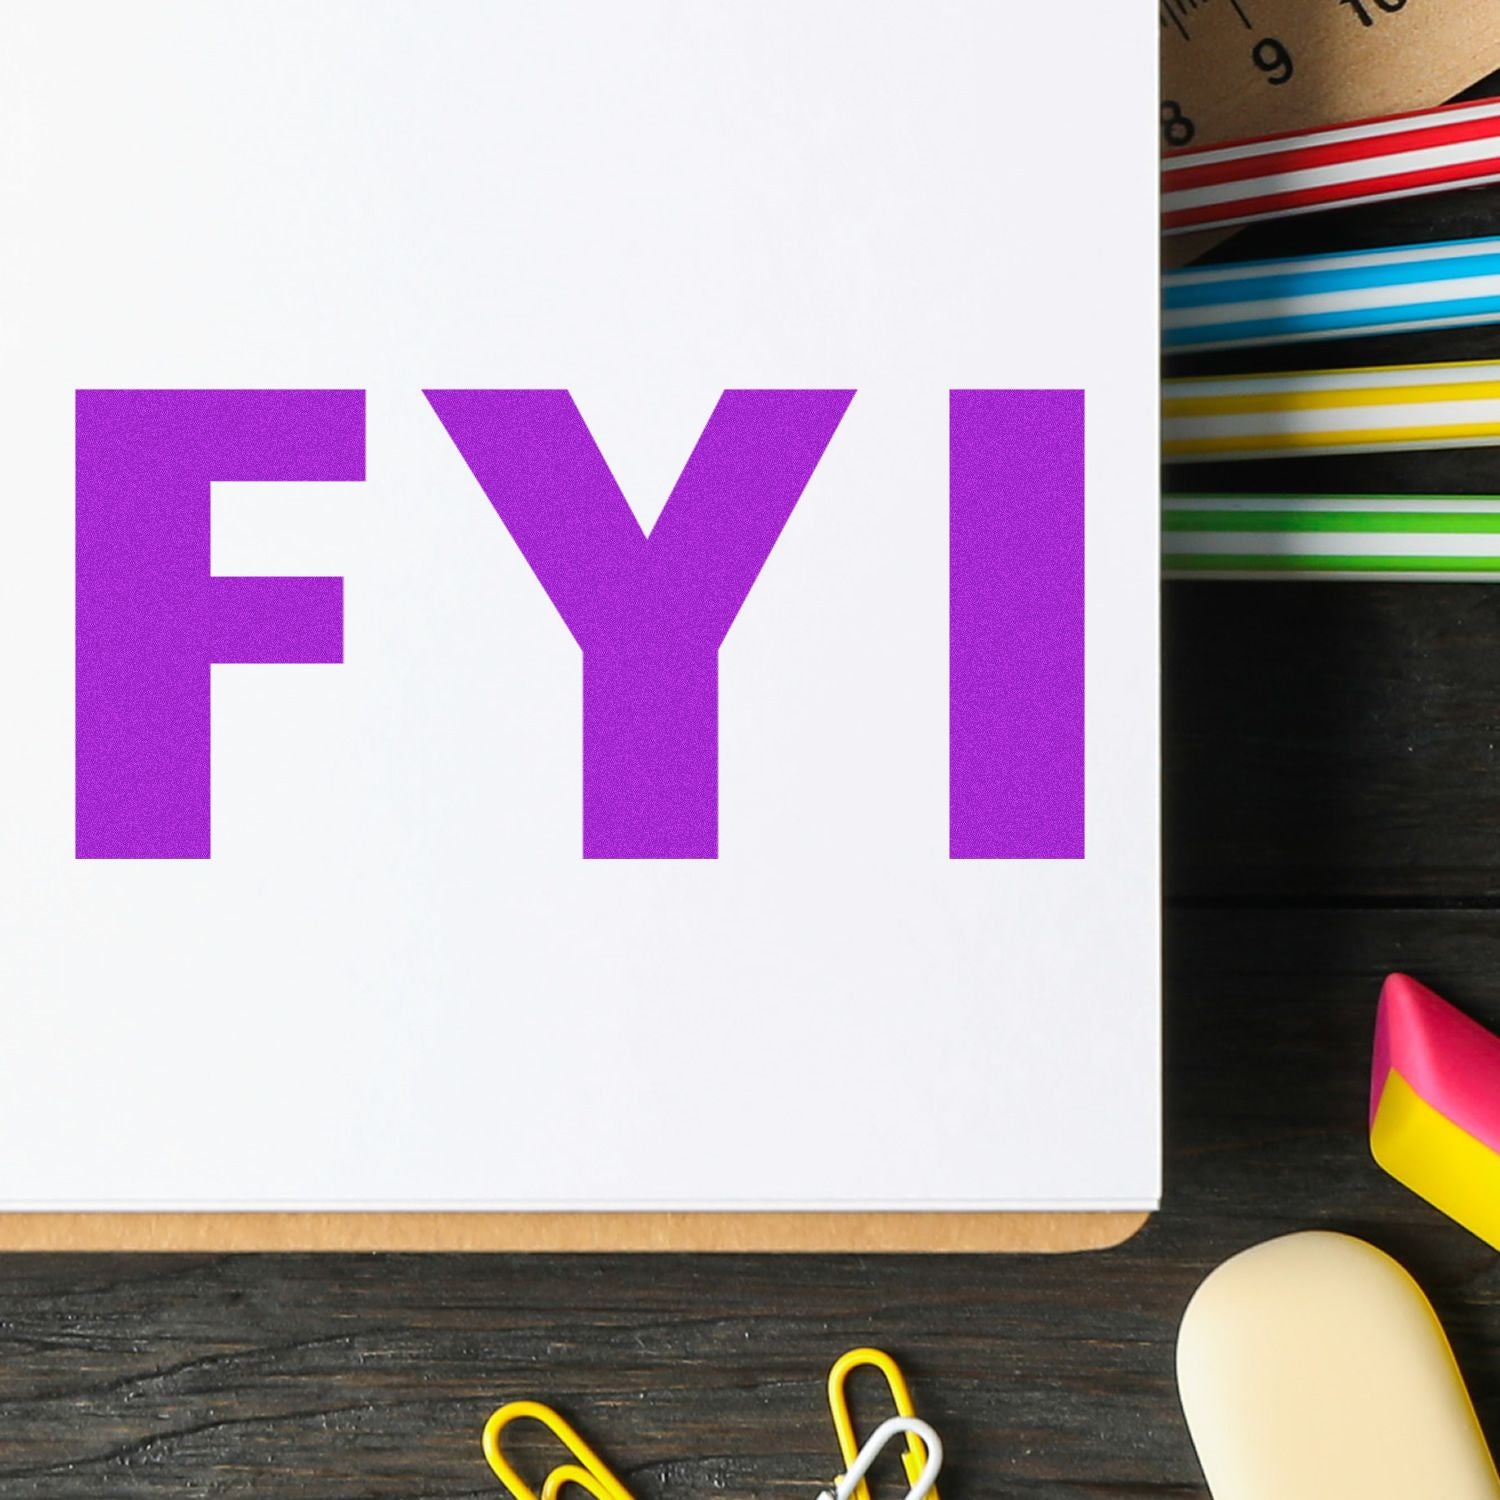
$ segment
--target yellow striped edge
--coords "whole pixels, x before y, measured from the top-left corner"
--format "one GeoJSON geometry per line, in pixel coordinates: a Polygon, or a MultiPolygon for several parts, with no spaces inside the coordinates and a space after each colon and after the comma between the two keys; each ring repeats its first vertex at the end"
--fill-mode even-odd
{"type": "Polygon", "coordinates": [[[1371,1154],[1386,1172],[1496,1249],[1500,1249],[1500,1155],[1456,1125],[1420,1096],[1395,1069],[1390,1070],[1370,1132],[1371,1154]]]}
{"type": "Polygon", "coordinates": [[[1464,379],[1464,372],[1488,370],[1490,380],[1500,380],[1500,362],[1493,359],[1361,367],[1357,366],[1288,372],[1271,372],[1263,375],[1231,374],[1178,377],[1166,382],[1168,386],[1188,387],[1238,385],[1249,387],[1274,385],[1289,382],[1314,382],[1367,377],[1417,377],[1392,383],[1442,384],[1464,379]]]}
{"type": "Polygon", "coordinates": [[[1300,449],[1366,446],[1375,447],[1473,442],[1477,440],[1500,441],[1500,416],[1495,421],[1434,427],[1389,427],[1328,431],[1268,432],[1195,438],[1167,438],[1161,446],[1167,456],[1245,452],[1292,451],[1300,449]]]}
{"type": "Polygon", "coordinates": [[[1345,387],[1316,390],[1293,389],[1269,390],[1263,393],[1216,396],[1167,396],[1163,401],[1163,415],[1167,418],[1291,411],[1415,405],[1470,401],[1500,401],[1500,381],[1441,385],[1370,387],[1345,387]]]}

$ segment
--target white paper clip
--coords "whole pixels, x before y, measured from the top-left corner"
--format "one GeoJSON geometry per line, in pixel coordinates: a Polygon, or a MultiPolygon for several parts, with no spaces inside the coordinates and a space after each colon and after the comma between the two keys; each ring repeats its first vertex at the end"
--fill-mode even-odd
{"type": "Polygon", "coordinates": [[[940,1438],[929,1424],[917,1417],[898,1415],[887,1419],[871,1433],[846,1473],[836,1480],[834,1488],[825,1490],[818,1496],[818,1500],[849,1500],[879,1455],[892,1439],[913,1434],[920,1439],[926,1450],[926,1462],[907,1493],[906,1500],[925,1500],[934,1487],[941,1467],[943,1452],[940,1438]]]}

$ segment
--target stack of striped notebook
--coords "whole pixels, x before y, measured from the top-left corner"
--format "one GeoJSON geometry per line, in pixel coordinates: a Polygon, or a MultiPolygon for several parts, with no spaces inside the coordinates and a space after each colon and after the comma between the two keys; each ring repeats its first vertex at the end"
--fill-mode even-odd
{"type": "MultiPolygon", "coordinates": [[[[1500,362],[1451,362],[1170,378],[1164,383],[1163,452],[1167,463],[1211,464],[1225,478],[1208,493],[1168,494],[1163,506],[1164,564],[1169,576],[1500,577],[1500,499],[1492,496],[1347,494],[1332,482],[1297,494],[1259,494],[1252,460],[1500,445],[1500,362]]],[[[1285,260],[1192,267],[1164,278],[1162,336],[1166,356],[1500,323],[1500,240],[1499,236],[1285,260]]],[[[1166,233],[1235,223],[1500,180],[1500,99],[1303,134],[1171,154],[1163,164],[1163,222],[1166,233]]],[[[1335,466],[1308,465],[1313,477],[1335,466]]]]}

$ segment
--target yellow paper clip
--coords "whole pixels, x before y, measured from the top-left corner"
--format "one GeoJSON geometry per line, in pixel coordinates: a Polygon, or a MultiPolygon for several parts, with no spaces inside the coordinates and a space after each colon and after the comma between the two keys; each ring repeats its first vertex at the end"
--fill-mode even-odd
{"type": "Polygon", "coordinates": [[[546,1475],[541,1491],[541,1500],[556,1500],[568,1483],[576,1485],[584,1490],[596,1500],[614,1500],[614,1492],[605,1486],[604,1482],[580,1464],[559,1464],[546,1475]]]}
{"type": "MultiPolygon", "coordinates": [[[[828,1377],[828,1398],[845,1471],[852,1471],[861,1450],[855,1434],[846,1392],[847,1379],[852,1370],[863,1366],[875,1367],[883,1374],[892,1397],[897,1415],[904,1418],[914,1418],[916,1414],[907,1382],[900,1368],[890,1356],[879,1349],[864,1347],[848,1351],[834,1363],[828,1377]]],[[[917,1491],[928,1462],[927,1449],[918,1433],[908,1431],[906,1447],[902,1455],[903,1466],[911,1489],[917,1491]]],[[[872,1500],[862,1473],[853,1492],[856,1500],[872,1500]]],[[[929,1500],[938,1500],[935,1487],[926,1491],[929,1500]]]]}
{"type": "Polygon", "coordinates": [[[493,1412],[484,1428],[482,1443],[485,1456],[493,1472],[515,1500],[556,1500],[561,1490],[569,1483],[578,1484],[597,1500],[634,1500],[631,1495],[570,1423],[555,1410],[537,1401],[523,1400],[509,1403],[493,1412]],[[555,1465],[544,1478],[540,1496],[528,1486],[505,1456],[501,1446],[501,1432],[514,1421],[527,1418],[538,1421],[552,1433],[569,1453],[571,1461],[555,1465]]]}

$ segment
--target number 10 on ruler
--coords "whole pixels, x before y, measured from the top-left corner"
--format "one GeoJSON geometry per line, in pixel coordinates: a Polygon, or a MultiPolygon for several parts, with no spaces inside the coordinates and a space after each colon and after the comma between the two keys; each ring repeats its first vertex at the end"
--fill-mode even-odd
{"type": "Polygon", "coordinates": [[[1404,8],[1408,0],[1338,0],[1341,5],[1351,8],[1363,26],[1370,27],[1374,25],[1378,14],[1382,12],[1389,14],[1397,12],[1404,8]]]}

